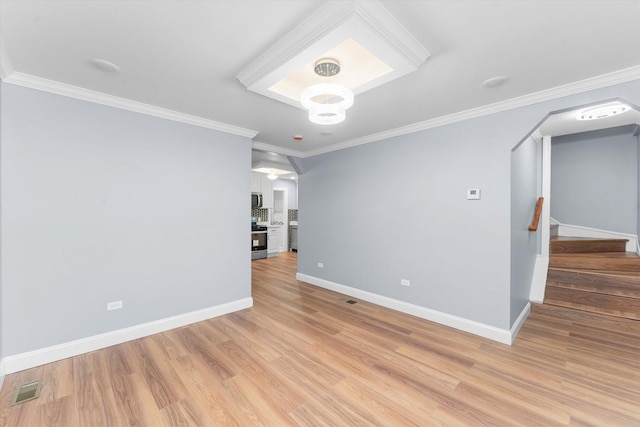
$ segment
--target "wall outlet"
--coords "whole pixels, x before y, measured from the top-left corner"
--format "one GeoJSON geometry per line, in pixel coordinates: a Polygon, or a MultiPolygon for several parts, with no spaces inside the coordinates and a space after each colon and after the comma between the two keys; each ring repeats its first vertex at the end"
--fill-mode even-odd
{"type": "Polygon", "coordinates": [[[474,188],[476,189],[467,189],[467,199],[470,200],[480,200],[480,189],[478,188],[474,188]]]}
{"type": "Polygon", "coordinates": [[[401,279],[400,284],[403,286],[408,286],[406,287],[410,286],[410,280],[406,279],[401,279]]]}
{"type": "Polygon", "coordinates": [[[111,310],[121,309],[123,306],[123,302],[121,299],[120,301],[116,301],[107,303],[107,311],[113,311],[111,310]]]}
{"type": "Polygon", "coordinates": [[[318,262],[317,265],[318,268],[323,268],[324,266],[324,264],[320,262],[318,262]]]}

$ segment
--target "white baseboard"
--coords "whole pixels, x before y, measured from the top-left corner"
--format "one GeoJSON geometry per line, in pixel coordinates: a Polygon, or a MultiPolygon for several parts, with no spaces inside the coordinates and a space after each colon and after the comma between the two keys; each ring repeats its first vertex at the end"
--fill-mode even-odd
{"type": "Polygon", "coordinates": [[[496,341],[505,344],[511,345],[516,335],[530,311],[530,303],[525,307],[510,330],[502,329],[420,306],[361,290],[297,272],[295,279],[323,288],[344,294],[391,309],[451,327],[496,341]]]}
{"type": "Polygon", "coordinates": [[[558,232],[559,236],[576,237],[619,239],[627,239],[628,241],[626,245],[626,251],[631,252],[639,253],[640,248],[638,242],[638,236],[630,234],[615,232],[604,230],[580,226],[559,223],[558,232]]]}
{"type": "Polygon", "coordinates": [[[538,303],[542,303],[544,299],[549,262],[549,256],[537,255],[532,280],[530,294],[530,301],[538,303]]]}
{"type": "Polygon", "coordinates": [[[67,358],[165,331],[248,308],[253,307],[253,299],[249,297],[212,307],[170,317],[81,339],[7,357],[3,358],[0,362],[0,375],[5,375],[67,358]]]}
{"type": "Polygon", "coordinates": [[[509,343],[510,346],[512,344],[524,323],[527,318],[531,312],[531,302],[527,302],[527,303],[516,320],[511,328],[510,332],[510,336],[511,340],[509,343]]]}

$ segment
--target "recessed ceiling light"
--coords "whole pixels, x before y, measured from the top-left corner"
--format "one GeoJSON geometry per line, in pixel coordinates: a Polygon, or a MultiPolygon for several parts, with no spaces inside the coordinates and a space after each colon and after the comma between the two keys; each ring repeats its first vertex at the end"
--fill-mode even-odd
{"type": "Polygon", "coordinates": [[[504,76],[495,76],[485,80],[482,84],[482,86],[487,88],[491,88],[500,86],[506,83],[509,79],[508,77],[504,76]]]}
{"type": "Polygon", "coordinates": [[[583,110],[575,117],[579,120],[595,120],[602,119],[618,115],[628,111],[630,107],[617,101],[609,103],[588,108],[583,110]]]}
{"type": "Polygon", "coordinates": [[[95,67],[102,71],[109,72],[118,72],[120,69],[120,67],[113,63],[102,59],[92,59],[91,62],[95,67]]]}

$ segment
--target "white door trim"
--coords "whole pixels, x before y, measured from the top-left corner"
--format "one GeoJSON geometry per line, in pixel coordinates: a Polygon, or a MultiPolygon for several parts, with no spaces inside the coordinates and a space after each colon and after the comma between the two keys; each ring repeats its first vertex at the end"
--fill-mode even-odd
{"type": "Polygon", "coordinates": [[[549,261],[550,225],[550,205],[551,199],[550,195],[551,189],[551,137],[547,135],[542,137],[542,197],[544,198],[540,221],[541,233],[541,244],[540,253],[537,257],[532,280],[530,296],[530,301],[535,302],[542,303],[544,299],[545,289],[547,277],[549,261]]]}

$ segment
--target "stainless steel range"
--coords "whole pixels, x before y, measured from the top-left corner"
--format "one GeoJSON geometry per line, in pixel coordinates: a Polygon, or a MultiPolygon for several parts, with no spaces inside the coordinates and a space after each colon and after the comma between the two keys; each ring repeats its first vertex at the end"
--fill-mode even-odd
{"type": "Polygon", "coordinates": [[[267,258],[267,227],[265,226],[258,225],[255,217],[252,217],[251,232],[251,246],[252,260],[261,259],[267,258]]]}

